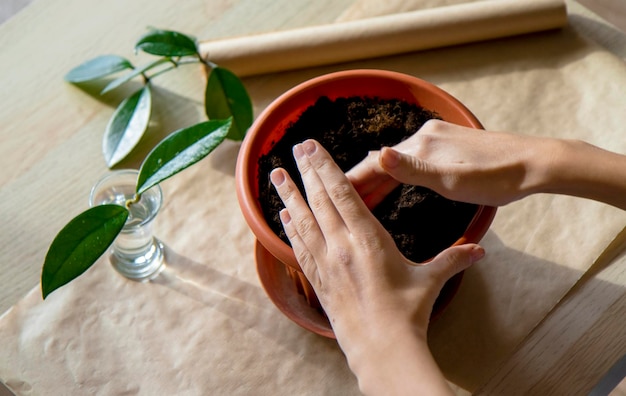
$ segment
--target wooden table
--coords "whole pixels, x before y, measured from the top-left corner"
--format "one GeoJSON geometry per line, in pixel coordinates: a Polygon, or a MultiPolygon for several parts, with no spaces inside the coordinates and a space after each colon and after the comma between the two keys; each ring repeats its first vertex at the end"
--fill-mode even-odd
{"type": "MultiPolygon", "coordinates": [[[[552,343],[558,343],[569,327],[576,327],[582,317],[594,314],[587,312],[576,312],[580,304],[590,296],[599,293],[597,282],[591,279],[603,270],[595,269],[570,294],[557,311],[543,323],[529,338],[527,343],[500,372],[499,377],[486,386],[487,392],[497,392],[498,387],[497,382],[503,380],[507,375],[514,376],[513,372],[517,370],[540,371],[541,367],[536,356],[545,353],[545,349],[552,343]]],[[[615,340],[615,330],[621,328],[622,338],[624,325],[617,322],[605,321],[606,316],[626,318],[626,294],[622,293],[612,296],[604,307],[605,311],[599,313],[601,317],[594,317],[595,322],[592,328],[586,329],[587,334],[568,350],[565,354],[580,356],[584,356],[584,350],[595,347],[594,342],[603,337],[607,340],[615,340]]],[[[537,382],[553,389],[562,389],[559,385],[570,381],[585,380],[584,365],[592,359],[561,358],[554,359],[552,369],[537,382]],[[572,368],[569,375],[562,374],[572,368]],[[579,364],[571,362],[577,359],[579,364]]],[[[609,22],[607,26],[611,29],[616,29],[626,33],[626,4],[618,0],[577,0],[583,5],[597,15],[609,22]]],[[[626,396],[626,354],[615,365],[611,371],[595,389],[599,393],[607,390],[607,384],[619,383],[610,394],[614,396],[626,396]]],[[[623,275],[625,268],[609,268],[604,275],[610,277],[623,275]]],[[[626,59],[626,54],[622,51],[622,58],[626,59]]],[[[575,386],[569,389],[581,389],[575,386]]]]}
{"type": "MultiPolygon", "coordinates": [[[[56,233],[79,208],[85,208],[85,193],[96,179],[106,171],[100,148],[101,133],[119,96],[113,93],[100,102],[68,86],[60,77],[72,67],[98,54],[113,53],[133,57],[132,41],[144,32],[147,25],[183,31],[206,39],[331,22],[347,7],[359,0],[340,0],[314,6],[303,0],[293,2],[277,16],[252,1],[245,7],[232,7],[235,2],[217,1],[123,1],[103,2],[79,0],[38,0],[0,26],[0,45],[2,56],[0,75],[3,97],[0,113],[0,199],[3,234],[11,234],[13,243],[0,247],[0,312],[7,310],[38,283],[46,248],[56,233]],[[42,184],[55,186],[54,190],[39,188],[42,184]]],[[[516,381],[531,393],[533,389],[576,390],[597,383],[599,377],[585,376],[585,365],[591,361],[607,369],[618,359],[613,355],[603,360],[607,351],[626,350],[623,319],[626,315],[626,264],[609,266],[626,239],[626,231],[616,239],[615,255],[604,257],[536,329],[491,381],[482,386],[484,394],[498,394],[516,381]],[[623,287],[609,292],[602,289],[601,279],[619,279],[623,287]],[[597,303],[586,311],[584,302],[594,298],[597,303]],[[526,383],[527,378],[533,378],[533,384],[526,383]]],[[[580,0],[626,32],[626,9],[619,0],[606,1],[580,0]]],[[[164,80],[164,87],[177,97],[197,102],[202,93],[201,87],[194,87],[183,79],[198,78],[194,71],[185,71],[182,76],[164,80]]],[[[173,103],[169,118],[160,120],[164,132],[182,121],[201,120],[196,111],[180,103],[173,103]]],[[[137,166],[139,156],[124,163],[128,166],[137,166]]],[[[148,139],[143,145],[144,150],[155,142],[148,139]]]]}

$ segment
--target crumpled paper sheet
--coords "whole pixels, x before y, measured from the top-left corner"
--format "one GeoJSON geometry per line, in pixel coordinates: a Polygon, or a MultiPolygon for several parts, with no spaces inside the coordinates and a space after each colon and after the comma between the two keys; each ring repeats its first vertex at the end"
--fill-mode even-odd
{"type": "MultiPolygon", "coordinates": [[[[155,282],[142,284],[125,280],[112,271],[105,257],[78,280],[54,293],[43,303],[36,288],[0,319],[0,379],[18,394],[268,394],[281,395],[358,394],[356,382],[335,342],[307,332],[285,318],[267,299],[257,280],[252,252],[254,240],[239,212],[234,189],[234,166],[238,145],[230,142],[222,146],[206,160],[164,183],[165,205],[156,220],[156,234],[168,245],[168,268],[155,282]]],[[[362,67],[389,69],[412,74],[438,84],[471,108],[488,129],[516,131],[535,135],[582,139],[608,149],[626,153],[626,142],[623,138],[626,68],[622,61],[577,35],[571,28],[559,31],[335,66],[258,77],[246,80],[258,111],[283,91],[301,81],[334,70],[362,67]]],[[[626,224],[624,212],[598,203],[569,197],[537,195],[500,209],[490,232],[482,242],[489,255],[467,272],[458,294],[439,320],[431,325],[430,338],[434,356],[461,395],[482,385],[578,280],[626,224]]]]}
{"type": "Polygon", "coordinates": [[[357,394],[355,382],[335,341],[323,338],[303,330],[281,314],[266,297],[257,280],[252,250],[254,240],[237,207],[234,185],[234,161],[238,146],[228,141],[209,158],[164,184],[165,203],[155,222],[156,234],[167,244],[166,257],[168,267],[154,282],[139,283],[126,280],[115,273],[105,256],[75,282],[55,292],[42,303],[40,291],[36,288],[1,319],[2,359],[0,378],[18,394],[174,394],[178,395],[331,394],[339,382],[346,388],[346,394],[357,394]]]}

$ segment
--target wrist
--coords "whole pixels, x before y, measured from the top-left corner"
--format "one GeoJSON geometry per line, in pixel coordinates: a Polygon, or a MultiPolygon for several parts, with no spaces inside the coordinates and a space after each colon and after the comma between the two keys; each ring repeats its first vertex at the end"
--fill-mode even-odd
{"type": "Polygon", "coordinates": [[[428,347],[426,336],[409,325],[404,326],[388,326],[383,334],[357,340],[352,340],[346,347],[342,346],[350,367],[358,380],[360,390],[366,395],[388,394],[393,395],[413,394],[446,395],[452,394],[450,388],[435,361],[428,347]]]}
{"type": "Polygon", "coordinates": [[[626,156],[605,150],[580,140],[558,140],[554,139],[548,147],[552,147],[552,158],[546,169],[546,176],[538,192],[561,194],[586,198],[602,202],[626,209],[626,178],[623,173],[626,168],[626,156]]]}
{"type": "Polygon", "coordinates": [[[562,172],[569,167],[570,154],[568,152],[570,148],[567,141],[556,139],[532,137],[531,148],[527,150],[529,154],[526,159],[526,181],[522,188],[522,197],[538,193],[555,193],[555,190],[559,189],[565,174],[562,172]]]}

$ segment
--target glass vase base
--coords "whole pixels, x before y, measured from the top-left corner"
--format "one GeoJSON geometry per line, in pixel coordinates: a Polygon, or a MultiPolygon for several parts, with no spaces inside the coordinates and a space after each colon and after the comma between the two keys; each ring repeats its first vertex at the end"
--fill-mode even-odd
{"type": "Polygon", "coordinates": [[[149,251],[141,255],[130,255],[121,253],[114,249],[110,256],[110,261],[115,270],[123,276],[131,280],[141,282],[146,282],[156,278],[165,267],[164,252],[164,247],[162,243],[155,239],[154,243],[149,251]]]}

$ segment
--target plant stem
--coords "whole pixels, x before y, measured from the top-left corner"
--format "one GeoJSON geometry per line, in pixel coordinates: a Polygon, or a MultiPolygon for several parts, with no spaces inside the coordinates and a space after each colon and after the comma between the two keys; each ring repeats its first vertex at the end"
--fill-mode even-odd
{"type": "Polygon", "coordinates": [[[172,66],[160,70],[149,77],[147,77],[148,79],[149,80],[159,75],[169,71],[180,66],[189,64],[200,63],[198,60],[194,59],[189,59],[181,60],[177,61],[171,58],[168,58],[168,59],[172,65],[172,66]]]}
{"type": "Polygon", "coordinates": [[[139,202],[141,198],[141,194],[134,194],[133,198],[131,199],[126,200],[125,205],[125,207],[129,210],[130,210],[130,206],[139,202]]]}

